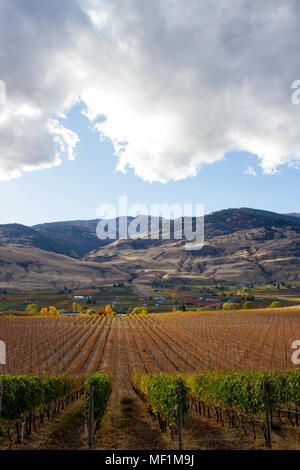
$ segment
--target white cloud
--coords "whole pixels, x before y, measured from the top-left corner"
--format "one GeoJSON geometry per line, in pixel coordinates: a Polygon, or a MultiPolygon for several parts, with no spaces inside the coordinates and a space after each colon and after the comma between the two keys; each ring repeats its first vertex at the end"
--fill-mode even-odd
{"type": "Polygon", "coordinates": [[[244,174],[254,176],[258,175],[257,174],[255,170],[254,170],[252,166],[248,166],[244,172],[244,174]]]}
{"type": "Polygon", "coordinates": [[[132,168],[144,180],[166,182],[196,175],[201,166],[220,160],[229,150],[244,150],[258,156],[264,173],[275,173],[279,165],[287,164],[296,167],[300,157],[298,138],[300,108],[291,103],[291,83],[299,77],[299,56],[297,48],[300,38],[298,23],[300,8],[296,0],[208,0],[183,2],[178,0],[72,0],[44,0],[40,2],[33,0],[0,2],[0,69],[7,88],[7,103],[0,113],[0,180],[18,177],[22,172],[59,164],[63,157],[74,159],[78,136],[57,122],[56,117],[64,116],[79,99],[85,103],[85,114],[102,137],[111,138],[118,160],[118,169],[122,171],[132,168]]]}

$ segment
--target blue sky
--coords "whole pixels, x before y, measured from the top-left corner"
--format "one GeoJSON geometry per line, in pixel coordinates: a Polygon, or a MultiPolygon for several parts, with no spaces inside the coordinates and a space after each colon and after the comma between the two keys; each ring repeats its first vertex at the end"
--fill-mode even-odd
{"type": "Polygon", "coordinates": [[[53,0],[33,1],[12,0],[0,3],[0,81],[5,82],[6,92],[0,110],[0,192],[1,204],[0,223],[18,222],[29,225],[50,221],[95,218],[100,203],[117,204],[119,196],[127,195],[128,203],[151,204],[203,204],[207,213],[229,207],[249,207],[280,212],[299,211],[299,170],[292,169],[292,165],[300,167],[299,127],[300,115],[299,44],[299,2],[292,0],[271,0],[267,2],[250,2],[246,0],[191,0],[184,2],[177,0],[113,0],[53,0]],[[115,169],[130,168],[125,175],[115,169]],[[65,113],[68,118],[56,120],[65,113]],[[244,172],[250,169],[256,176],[244,172]]]}
{"type": "Polygon", "coordinates": [[[89,121],[81,113],[81,108],[78,104],[70,112],[67,119],[62,120],[65,126],[77,132],[80,142],[77,148],[77,157],[75,161],[64,160],[60,166],[23,174],[20,178],[0,183],[1,212],[0,223],[10,223],[15,222],[27,225],[62,220],[90,219],[95,218],[98,205],[102,203],[118,204],[118,196],[127,195],[129,204],[142,203],[149,207],[154,203],[204,203],[206,213],[230,207],[249,207],[280,212],[299,212],[300,189],[299,180],[299,171],[285,166],[280,167],[280,173],[273,175],[263,174],[260,168],[256,157],[246,153],[229,152],[224,160],[203,167],[196,176],[178,182],[160,183],[149,183],[134,175],[132,169],[125,174],[115,170],[117,160],[113,153],[113,147],[107,138],[103,143],[99,141],[98,134],[89,127],[89,121]],[[256,171],[257,176],[243,174],[249,165],[256,171]]]}

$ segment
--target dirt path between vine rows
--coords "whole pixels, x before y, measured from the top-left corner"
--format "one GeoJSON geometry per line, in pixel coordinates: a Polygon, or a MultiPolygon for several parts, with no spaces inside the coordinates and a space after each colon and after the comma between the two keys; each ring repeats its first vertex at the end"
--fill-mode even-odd
{"type": "Polygon", "coordinates": [[[75,450],[87,448],[87,441],[84,437],[83,401],[81,397],[56,417],[50,418],[52,419],[39,428],[37,432],[32,434],[29,438],[25,440],[23,444],[13,446],[15,449],[34,450],[75,450]]]}
{"type": "Polygon", "coordinates": [[[100,430],[95,434],[95,449],[118,450],[153,450],[170,449],[172,445],[167,437],[162,434],[157,424],[153,420],[146,409],[144,404],[134,392],[132,388],[129,367],[133,357],[129,355],[128,345],[125,338],[121,322],[115,322],[112,327],[111,334],[108,340],[103,359],[104,368],[100,371],[105,372],[113,372],[113,387],[105,415],[102,421],[100,430]]]}

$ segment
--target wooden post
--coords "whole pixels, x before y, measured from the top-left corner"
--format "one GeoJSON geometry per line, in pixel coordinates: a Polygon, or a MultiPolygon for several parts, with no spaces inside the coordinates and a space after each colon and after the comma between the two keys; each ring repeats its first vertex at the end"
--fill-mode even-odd
{"type": "Polygon", "coordinates": [[[269,402],[269,385],[267,381],[263,381],[264,397],[264,402],[266,419],[267,433],[267,447],[271,449],[272,447],[272,435],[271,416],[269,402]]]}
{"type": "Polygon", "coordinates": [[[2,403],[3,393],[3,384],[0,384],[0,418],[1,416],[2,403]]]}
{"type": "Polygon", "coordinates": [[[182,387],[181,383],[178,383],[177,388],[178,408],[178,438],[179,450],[183,450],[182,433],[183,422],[182,405],[182,387]]]}
{"type": "Polygon", "coordinates": [[[88,447],[89,449],[93,449],[94,434],[94,385],[91,381],[89,391],[89,414],[88,433],[89,431],[88,438],[88,447]]]}
{"type": "Polygon", "coordinates": [[[24,440],[24,430],[26,422],[25,420],[22,421],[21,434],[21,442],[25,441],[24,440]]]}

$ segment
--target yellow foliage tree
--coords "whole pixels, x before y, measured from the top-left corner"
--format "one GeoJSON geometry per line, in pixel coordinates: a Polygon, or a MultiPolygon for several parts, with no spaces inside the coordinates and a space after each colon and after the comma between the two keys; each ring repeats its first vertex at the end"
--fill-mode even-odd
{"type": "Polygon", "coordinates": [[[37,304],[34,303],[32,304],[27,305],[26,310],[31,314],[37,314],[38,312],[38,308],[37,304]]]}
{"type": "Polygon", "coordinates": [[[134,315],[147,315],[148,313],[148,309],[145,307],[135,307],[132,311],[131,313],[134,315]]]}
{"type": "Polygon", "coordinates": [[[54,306],[50,306],[49,309],[49,314],[52,315],[59,315],[60,313],[58,309],[54,306]]]}
{"type": "Polygon", "coordinates": [[[96,313],[95,310],[91,309],[88,309],[87,311],[87,315],[94,315],[96,313]]]}
{"type": "Polygon", "coordinates": [[[73,301],[72,308],[73,313],[80,313],[82,312],[83,308],[79,303],[74,302],[73,301]]]}
{"type": "Polygon", "coordinates": [[[110,316],[114,314],[113,310],[111,306],[112,305],[106,305],[105,310],[105,314],[108,316],[110,316]]]}
{"type": "Polygon", "coordinates": [[[42,315],[59,315],[60,313],[58,309],[54,306],[50,306],[48,307],[50,308],[46,307],[41,308],[40,313],[42,315]]]}

